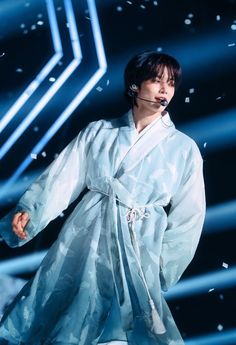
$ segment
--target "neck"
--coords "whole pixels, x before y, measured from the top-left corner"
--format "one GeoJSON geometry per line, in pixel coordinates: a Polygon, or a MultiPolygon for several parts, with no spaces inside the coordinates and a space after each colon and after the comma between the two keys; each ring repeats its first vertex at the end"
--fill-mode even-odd
{"type": "Polygon", "coordinates": [[[138,132],[140,132],[141,131],[153,121],[157,118],[158,118],[164,115],[165,113],[165,111],[157,111],[155,112],[148,109],[143,109],[139,104],[139,107],[135,106],[132,109],[134,120],[135,126],[138,132]]]}

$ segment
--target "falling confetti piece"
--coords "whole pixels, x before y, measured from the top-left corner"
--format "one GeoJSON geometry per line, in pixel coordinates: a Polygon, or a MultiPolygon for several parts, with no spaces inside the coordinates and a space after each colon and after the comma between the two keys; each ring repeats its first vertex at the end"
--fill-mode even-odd
{"type": "Polygon", "coordinates": [[[187,25],[190,25],[191,24],[191,20],[189,19],[185,19],[184,23],[187,25]]]}
{"type": "Polygon", "coordinates": [[[0,53],[0,58],[4,56],[5,56],[5,52],[4,51],[1,55],[0,53]]]}
{"type": "Polygon", "coordinates": [[[224,299],[224,295],[222,294],[220,294],[219,297],[222,301],[224,299]]]}
{"type": "Polygon", "coordinates": [[[24,30],[23,33],[24,34],[28,34],[28,30],[24,30]]]}
{"type": "Polygon", "coordinates": [[[193,13],[189,13],[187,17],[189,18],[193,18],[194,17],[193,13]]]}
{"type": "Polygon", "coordinates": [[[61,11],[62,9],[61,5],[60,7],[59,5],[57,8],[57,11],[61,11]]]}
{"type": "Polygon", "coordinates": [[[190,103],[190,98],[188,97],[185,98],[185,103],[190,103]]]}
{"type": "Polygon", "coordinates": [[[157,52],[161,52],[163,50],[162,47],[158,47],[157,50],[157,52]]]}
{"type": "Polygon", "coordinates": [[[37,25],[41,26],[45,23],[43,21],[39,21],[38,20],[37,25]]]}
{"type": "Polygon", "coordinates": [[[194,88],[190,88],[189,91],[190,94],[192,94],[196,91],[195,90],[194,88]]]}
{"type": "Polygon", "coordinates": [[[229,47],[235,46],[235,43],[229,43],[228,46],[229,47]]]}
{"type": "Polygon", "coordinates": [[[223,267],[227,269],[229,265],[227,263],[223,262],[222,264],[222,268],[223,267]]]}
{"type": "Polygon", "coordinates": [[[30,5],[30,3],[28,1],[26,4],[25,2],[25,7],[29,7],[30,5]]]}
{"type": "Polygon", "coordinates": [[[146,6],[144,5],[140,5],[140,8],[145,9],[146,9],[146,6]]]}
{"type": "Polygon", "coordinates": [[[43,17],[42,13],[40,13],[36,16],[39,18],[42,18],[43,17]]]}
{"type": "Polygon", "coordinates": [[[130,1],[125,1],[129,4],[132,5],[132,2],[130,1]]]}
{"type": "Polygon", "coordinates": [[[221,19],[220,15],[217,15],[216,18],[217,21],[220,21],[221,19]]]}
{"type": "Polygon", "coordinates": [[[37,154],[33,153],[31,153],[31,158],[33,159],[37,159],[37,154]]]}
{"type": "Polygon", "coordinates": [[[236,24],[232,24],[231,27],[232,30],[236,30],[236,24]]]}
{"type": "Polygon", "coordinates": [[[119,13],[120,12],[124,9],[120,6],[117,6],[116,9],[119,13]]]}
{"type": "Polygon", "coordinates": [[[110,83],[109,79],[108,81],[107,79],[106,85],[108,86],[110,83]]]}
{"type": "Polygon", "coordinates": [[[23,71],[23,69],[21,68],[17,68],[16,71],[18,73],[22,73],[23,71]]]}
{"type": "Polygon", "coordinates": [[[20,28],[24,29],[26,26],[23,22],[20,26],[20,28]]]}
{"type": "Polygon", "coordinates": [[[104,89],[103,88],[99,86],[95,89],[100,92],[104,89]]]}
{"type": "Polygon", "coordinates": [[[157,1],[153,1],[153,5],[156,6],[158,6],[158,2],[157,1]]]}
{"type": "Polygon", "coordinates": [[[33,128],[34,132],[38,132],[39,128],[40,127],[36,126],[33,128]]]}
{"type": "Polygon", "coordinates": [[[36,25],[34,23],[31,27],[31,30],[35,30],[36,29],[36,25]]]}
{"type": "Polygon", "coordinates": [[[64,217],[64,213],[63,212],[59,215],[62,219],[64,217]]]}
{"type": "Polygon", "coordinates": [[[218,332],[219,331],[222,331],[223,329],[223,325],[219,324],[217,327],[218,332]]]}
{"type": "Polygon", "coordinates": [[[211,292],[215,290],[214,288],[211,288],[207,291],[210,292],[211,292]]]}
{"type": "Polygon", "coordinates": [[[46,152],[44,151],[40,154],[44,157],[46,157],[46,152]]]}
{"type": "Polygon", "coordinates": [[[207,145],[207,142],[205,142],[203,146],[204,146],[205,149],[207,145]]]}
{"type": "Polygon", "coordinates": [[[215,99],[218,100],[222,99],[222,97],[220,96],[215,99]]]}
{"type": "Polygon", "coordinates": [[[51,82],[55,82],[56,78],[54,77],[50,77],[49,80],[51,82]]]}

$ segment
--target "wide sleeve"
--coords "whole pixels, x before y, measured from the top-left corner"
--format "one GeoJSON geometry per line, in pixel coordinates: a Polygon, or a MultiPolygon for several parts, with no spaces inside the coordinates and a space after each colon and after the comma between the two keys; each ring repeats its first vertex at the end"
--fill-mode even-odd
{"type": "Polygon", "coordinates": [[[187,161],[184,174],[180,185],[171,200],[171,205],[168,216],[168,223],[163,238],[161,255],[160,260],[160,273],[161,287],[163,291],[167,291],[172,286],[177,283],[184,271],[191,261],[195,253],[200,237],[204,222],[206,205],[205,198],[205,191],[203,175],[203,161],[199,150],[196,144],[194,143],[187,161]]]}
{"type": "Polygon", "coordinates": [[[21,246],[37,235],[41,230],[45,228],[50,221],[54,219],[75,200],[86,186],[87,158],[87,152],[90,142],[88,132],[88,128],[85,128],[65,147],[59,155],[35,181],[33,182],[22,196],[14,209],[8,214],[0,220],[0,234],[3,240],[11,247],[21,246]],[[25,211],[29,213],[30,220],[25,229],[28,235],[26,239],[22,240],[16,236],[12,230],[12,221],[13,215],[18,211],[25,211]]]}

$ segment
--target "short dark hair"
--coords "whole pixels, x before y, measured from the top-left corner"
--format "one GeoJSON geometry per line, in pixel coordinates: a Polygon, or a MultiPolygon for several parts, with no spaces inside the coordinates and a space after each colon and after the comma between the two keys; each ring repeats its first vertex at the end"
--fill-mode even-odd
{"type": "Polygon", "coordinates": [[[174,79],[175,87],[175,91],[179,87],[182,77],[182,72],[181,67],[178,61],[173,57],[169,55],[163,53],[159,53],[155,51],[144,51],[131,58],[125,68],[124,75],[124,79],[125,89],[124,94],[130,103],[137,105],[135,97],[135,93],[131,91],[130,87],[133,83],[139,87],[143,81],[149,80],[157,77],[158,74],[163,72],[164,67],[167,67],[169,77],[174,79]]]}

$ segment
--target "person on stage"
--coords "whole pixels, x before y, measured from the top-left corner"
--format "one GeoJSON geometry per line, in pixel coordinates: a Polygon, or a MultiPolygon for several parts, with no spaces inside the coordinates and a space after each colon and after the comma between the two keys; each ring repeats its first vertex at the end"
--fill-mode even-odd
{"type": "Polygon", "coordinates": [[[0,221],[0,234],[10,247],[23,246],[46,227],[49,222],[57,217],[87,188],[86,193],[65,222],[57,239],[49,250],[33,278],[23,288],[5,312],[0,324],[0,344],[45,345],[93,345],[97,344],[144,345],[184,345],[183,340],[162,293],[175,285],[193,258],[199,242],[205,215],[205,192],[203,174],[203,160],[197,145],[193,139],[176,129],[167,107],[173,98],[181,80],[181,67],[174,57],[153,51],[144,51],[131,58],[124,71],[125,93],[130,103],[130,109],[121,117],[91,122],[80,132],[25,192],[14,209],[0,221]]]}

